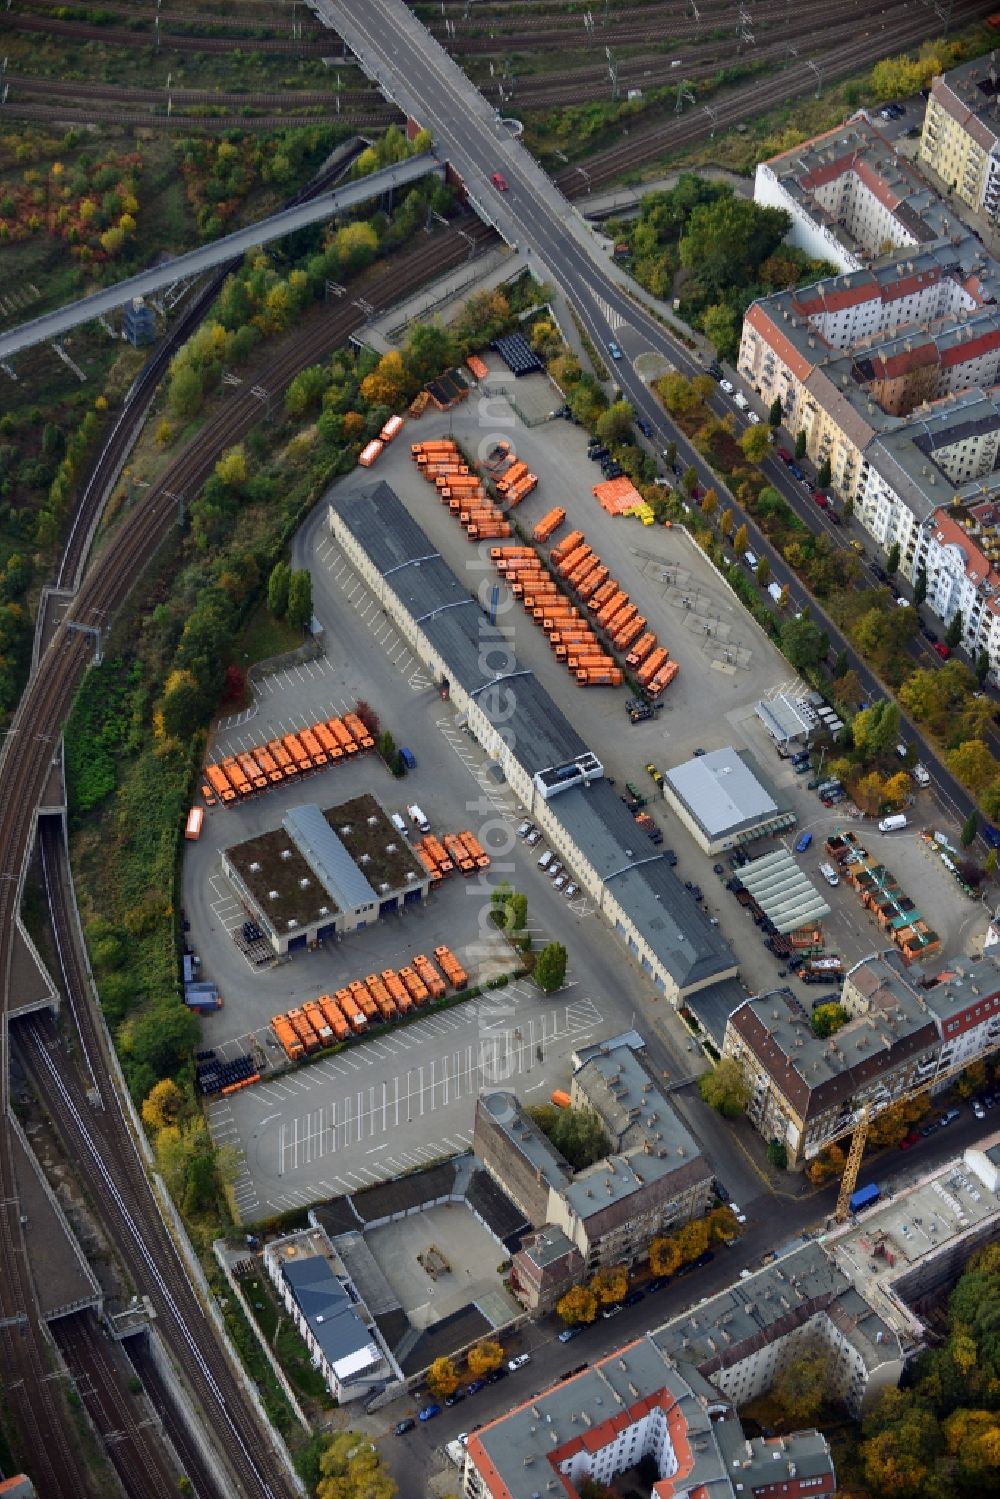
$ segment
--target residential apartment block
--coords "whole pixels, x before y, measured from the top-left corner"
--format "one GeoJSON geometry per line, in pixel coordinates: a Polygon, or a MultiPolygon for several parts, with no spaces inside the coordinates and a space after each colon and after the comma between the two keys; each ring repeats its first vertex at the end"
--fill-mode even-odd
{"type": "Polygon", "coordinates": [[[651,1493],[658,1499],[693,1499],[697,1496],[827,1495],[836,1492],[836,1473],[824,1438],[814,1431],[797,1432],[782,1439],[746,1439],[737,1414],[739,1407],[768,1390],[787,1364],[809,1347],[822,1346],[828,1354],[830,1389],[857,1416],[877,1394],[899,1382],[904,1357],[898,1336],[820,1245],[809,1241],[781,1253],[776,1261],[545,1391],[470,1436],[463,1475],[464,1493],[471,1499],[529,1499],[550,1491],[575,1496],[587,1478],[607,1484],[645,1458],[653,1460],[660,1476],[651,1493]]]}
{"type": "Polygon", "coordinates": [[[829,460],[833,485],[882,548],[900,547],[900,573],[912,582],[925,573],[928,605],[946,622],[961,609],[965,644],[973,653],[986,650],[995,678],[1000,678],[1000,584],[995,507],[1000,490],[1000,267],[863,115],[757,169],[757,200],[786,208],[794,223],[789,238],[844,268],[842,275],[753,303],[744,322],[738,368],[767,403],[780,398],[789,431],[805,433],[807,453],[818,466],[829,460]]]}
{"type": "Polygon", "coordinates": [[[964,64],[933,80],[924,120],[919,157],[973,211],[995,219],[1000,208],[1000,85],[996,52],[964,64]]]}
{"type": "Polygon", "coordinates": [[[814,1034],[808,1013],[791,991],[781,990],[745,1001],[728,1019],[722,1053],[738,1061],[750,1090],[748,1117],[766,1140],[778,1139],[786,1145],[790,1165],[799,1165],[853,1130],[865,1106],[874,1116],[909,1094],[941,1086],[958,1071],[1000,1046],[1000,963],[992,956],[950,964],[927,988],[912,982],[899,953],[894,950],[861,961],[846,975],[840,1000],[852,1018],[832,1036],[822,1040],[814,1034]]]}
{"type": "Polygon", "coordinates": [[[508,1091],[498,1090],[482,1094],[477,1102],[474,1137],[475,1154],[540,1233],[529,1239],[513,1259],[512,1278],[516,1293],[532,1311],[552,1304],[568,1285],[599,1266],[634,1261],[645,1256],[651,1239],[704,1213],[710,1205],[714,1175],[691,1135],[635,1051],[625,1044],[591,1055],[572,1075],[571,1106],[597,1112],[612,1146],[606,1158],[575,1172],[508,1091]]]}

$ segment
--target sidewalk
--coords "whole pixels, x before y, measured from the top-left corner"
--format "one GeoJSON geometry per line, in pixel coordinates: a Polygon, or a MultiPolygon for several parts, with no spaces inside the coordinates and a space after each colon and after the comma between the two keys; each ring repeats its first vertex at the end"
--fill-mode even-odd
{"type": "Polygon", "coordinates": [[[650,193],[668,191],[676,185],[680,177],[686,172],[729,184],[738,195],[750,198],[753,194],[753,180],[725,168],[709,166],[703,169],[688,168],[631,186],[620,185],[611,190],[587,196],[577,201],[577,206],[587,219],[600,219],[612,216],[630,214],[636,209],[644,196],[650,193]]]}

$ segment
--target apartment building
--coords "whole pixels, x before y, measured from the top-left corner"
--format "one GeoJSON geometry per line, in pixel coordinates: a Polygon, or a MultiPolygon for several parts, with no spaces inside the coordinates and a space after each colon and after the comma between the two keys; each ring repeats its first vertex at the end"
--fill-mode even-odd
{"type": "Polygon", "coordinates": [[[729,1018],[722,1053],[738,1062],[751,1092],[747,1115],[765,1140],[782,1140],[794,1167],[810,1160],[826,1145],[850,1133],[865,1107],[874,1116],[909,1094],[941,1086],[958,1071],[1000,1047],[1000,964],[992,955],[949,965],[926,988],[912,981],[898,951],[891,950],[858,963],[845,977],[841,1000],[851,1019],[833,1035],[823,1040],[814,1034],[808,1012],[795,996],[786,989],[745,1001],[729,1018]]]}
{"type": "Polygon", "coordinates": [[[930,244],[973,239],[967,229],[863,111],[842,125],[757,165],[753,198],[761,205],[784,209],[793,221],[788,239],[812,257],[824,259],[841,272],[855,271],[887,255],[906,256],[930,244]]]}
{"type": "Polygon", "coordinates": [[[928,99],[918,157],[972,210],[996,219],[1000,202],[1000,85],[996,53],[990,52],[935,78],[928,99]]]}
{"type": "Polygon", "coordinates": [[[551,1305],[567,1286],[600,1266],[633,1262],[646,1256],[650,1239],[705,1213],[711,1204],[713,1172],[681,1119],[634,1049],[624,1044],[598,1052],[576,1069],[571,1082],[571,1107],[596,1111],[611,1145],[606,1158],[576,1172],[526,1114],[515,1095],[501,1089],[482,1094],[477,1102],[473,1148],[485,1167],[541,1233],[528,1240],[514,1258],[512,1278],[517,1294],[532,1311],[551,1305]]]}
{"type": "Polygon", "coordinates": [[[623,1347],[473,1432],[468,1439],[461,1486],[468,1499],[534,1499],[552,1491],[574,1499],[588,1482],[606,1485],[644,1460],[653,1462],[659,1476],[650,1494],[657,1499],[694,1499],[708,1493],[726,1499],[756,1494],[832,1495],[837,1491],[834,1465],[826,1439],[813,1429],[778,1438],[747,1438],[729,1402],[701,1377],[692,1364],[678,1364],[648,1337],[623,1347]]]}

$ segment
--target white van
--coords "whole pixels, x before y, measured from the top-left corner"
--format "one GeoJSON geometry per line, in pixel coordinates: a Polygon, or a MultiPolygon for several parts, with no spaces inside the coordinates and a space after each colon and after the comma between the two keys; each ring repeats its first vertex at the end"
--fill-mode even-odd
{"type": "Polygon", "coordinates": [[[839,884],[839,875],[834,867],[828,863],[820,864],[820,872],[829,885],[836,886],[839,884]]]}
{"type": "Polygon", "coordinates": [[[776,604],[781,604],[783,590],[781,586],[775,582],[771,582],[768,586],[767,592],[776,604]]]}
{"type": "Polygon", "coordinates": [[[908,824],[908,820],[906,816],[902,814],[895,814],[880,821],[878,827],[880,832],[884,833],[904,829],[908,824]]]}
{"type": "Polygon", "coordinates": [[[741,392],[736,392],[733,398],[736,405],[742,410],[746,410],[749,404],[746,398],[741,392]]]}
{"type": "Polygon", "coordinates": [[[548,870],[553,861],[553,854],[550,850],[546,850],[537,858],[537,865],[543,872],[548,870]]]}
{"type": "Polygon", "coordinates": [[[391,813],[390,820],[394,828],[403,836],[407,836],[408,831],[407,826],[401,814],[397,813],[391,813]]]}
{"type": "Polygon", "coordinates": [[[744,554],[744,560],[751,571],[756,571],[758,564],[758,559],[754,551],[747,549],[744,554]]]}
{"type": "Polygon", "coordinates": [[[918,786],[925,789],[932,782],[929,773],[924,765],[920,761],[912,768],[912,775],[918,786]]]}
{"type": "Polygon", "coordinates": [[[430,832],[431,826],[429,821],[418,805],[412,804],[407,807],[407,813],[412,823],[418,828],[420,832],[425,834],[430,832]]]}

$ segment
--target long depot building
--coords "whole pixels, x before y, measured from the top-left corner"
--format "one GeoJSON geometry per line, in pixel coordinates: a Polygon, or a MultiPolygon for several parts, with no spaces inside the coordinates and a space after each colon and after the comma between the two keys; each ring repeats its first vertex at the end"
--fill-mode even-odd
{"type": "Polygon", "coordinates": [[[430,878],[374,796],[366,794],[324,810],[311,803],[294,807],[284,817],[280,827],[223,850],[223,868],[277,954],[290,953],[331,937],[346,935],[427,897],[430,878]]]}
{"type": "MultiPolygon", "coordinates": [[[[530,670],[520,665],[505,634],[493,624],[479,599],[462,585],[387,483],[338,491],[329,504],[329,527],[340,548],[463,718],[472,734],[497,765],[523,806],[619,933],[655,985],[673,1004],[700,990],[731,981],[733,1006],[745,996],[735,980],[737,962],[725,941],[684,890],[664,857],[652,848],[605,778],[602,766],[530,670]]],[[[485,563],[483,573],[492,580],[493,570],[485,563]]]]}

